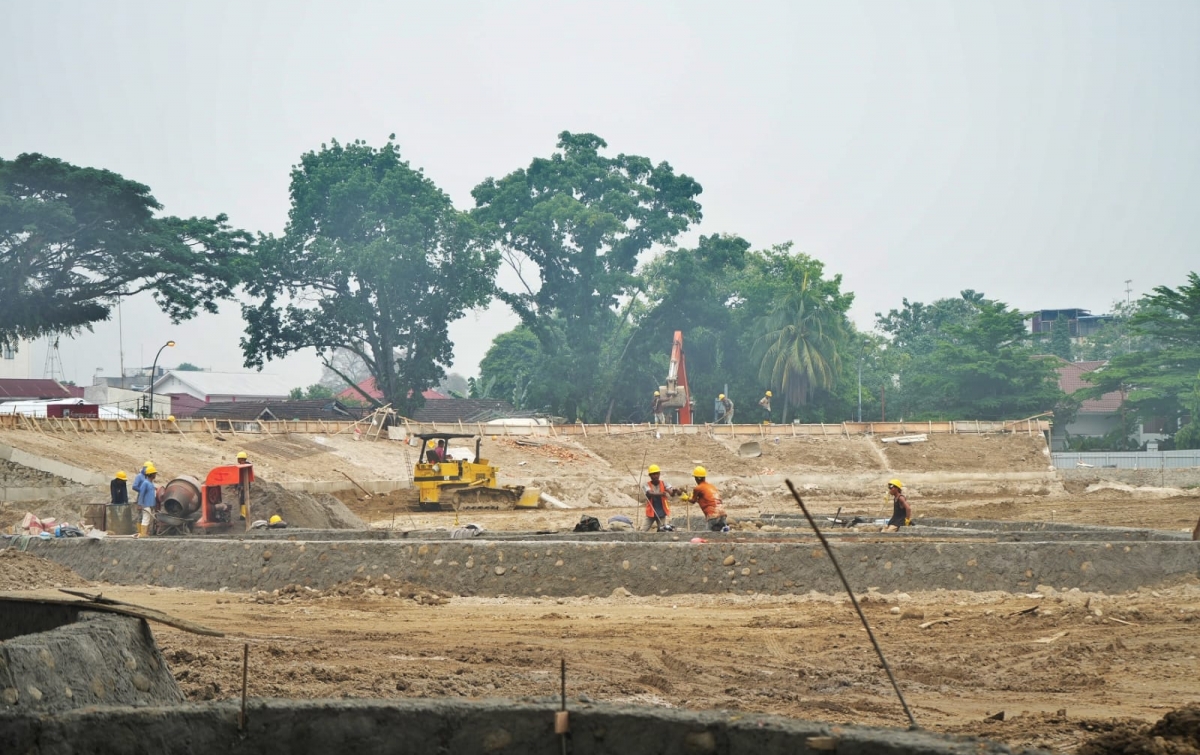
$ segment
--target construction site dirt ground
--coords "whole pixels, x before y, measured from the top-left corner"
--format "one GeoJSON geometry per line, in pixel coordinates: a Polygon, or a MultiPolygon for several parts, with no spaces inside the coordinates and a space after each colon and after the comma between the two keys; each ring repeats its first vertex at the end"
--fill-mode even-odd
{"type": "MultiPolygon", "coordinates": [[[[242,643],[250,643],[249,695],[260,697],[539,697],[557,694],[559,659],[566,659],[568,695],[597,701],[783,714],[799,718],[901,727],[907,722],[851,605],[843,595],[688,595],[636,598],[619,588],[584,598],[486,598],[439,594],[412,585],[349,584],[331,590],[251,594],[103,585],[86,588],[211,626],[228,634],[225,638],[199,637],[161,626],[153,629],[171,669],[191,701],[240,696],[242,643]]],[[[920,725],[933,731],[974,734],[1015,745],[1070,751],[1099,734],[1156,721],[1165,713],[1200,701],[1200,578],[1171,587],[1108,595],[1042,589],[1028,594],[928,591],[916,583],[902,593],[866,594],[862,605],[920,725]]],[[[484,452],[501,466],[501,481],[534,482],[580,509],[464,513],[415,511],[410,490],[369,497],[347,491],[337,496],[370,526],[412,530],[476,522],[489,530],[567,530],[585,514],[605,520],[616,513],[637,517],[637,479],[644,463],[658,463],[675,484],[690,483],[690,466],[703,462],[717,478],[739,527],[751,527],[760,514],[797,510],[778,483],[765,483],[762,476],[838,472],[879,475],[878,493],[812,491],[815,512],[886,516],[883,482],[906,471],[996,474],[995,494],[912,496],[916,516],[1052,521],[1190,531],[1200,514],[1198,491],[1096,487],[1089,480],[1049,485],[1044,495],[1007,494],[1005,474],[1048,471],[1048,460],[1037,436],[935,437],[931,443],[897,447],[866,438],[761,438],[762,457],[741,458],[736,440],[703,436],[660,437],[645,433],[572,440],[490,439],[484,452]]],[[[273,480],[332,479],[331,467],[370,479],[401,478],[407,463],[394,443],[307,437],[221,442],[204,435],[163,441],[141,438],[64,442],[10,432],[0,440],[33,453],[37,446],[85,469],[108,470],[116,453],[128,468],[149,457],[172,473],[196,474],[248,446],[263,477],[273,480]]],[[[0,559],[3,589],[49,594],[82,581],[26,553],[0,559]]],[[[676,504],[673,511],[681,525],[687,508],[676,504]]]]}

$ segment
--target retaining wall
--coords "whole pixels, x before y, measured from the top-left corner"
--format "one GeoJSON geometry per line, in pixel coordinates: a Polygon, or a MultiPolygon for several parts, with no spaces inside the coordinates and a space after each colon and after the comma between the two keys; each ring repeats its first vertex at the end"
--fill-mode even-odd
{"type": "Polygon", "coordinates": [[[624,755],[752,753],[766,755],[836,751],[840,755],[904,755],[922,753],[953,755],[1000,755],[1013,752],[1006,746],[970,737],[955,737],[916,731],[832,725],[771,716],[718,711],[702,712],[592,705],[569,704],[570,744],[554,733],[555,701],[510,704],[500,701],[253,701],[249,705],[245,732],[238,732],[238,706],[230,702],[147,709],[114,708],[77,711],[53,717],[17,717],[0,713],[0,752],[64,755],[150,752],[174,755],[294,755],[345,753],[402,755],[432,753],[557,755],[565,750],[578,755],[624,755]]]}
{"type": "MultiPolygon", "coordinates": [[[[780,593],[841,592],[842,587],[819,543],[749,543],[513,541],[376,541],[320,542],[164,538],[138,539],[32,539],[27,550],[70,567],[89,580],[210,590],[268,591],[296,583],[321,589],[359,577],[401,579],[456,595],[605,596],[620,586],[637,595],[741,592],[780,593]]],[[[855,589],[877,588],[881,591],[946,589],[1027,592],[1039,584],[1090,591],[1115,592],[1195,580],[1200,572],[1200,543],[1189,541],[1161,542],[913,542],[910,537],[884,541],[834,543],[836,556],[855,589]]]]}

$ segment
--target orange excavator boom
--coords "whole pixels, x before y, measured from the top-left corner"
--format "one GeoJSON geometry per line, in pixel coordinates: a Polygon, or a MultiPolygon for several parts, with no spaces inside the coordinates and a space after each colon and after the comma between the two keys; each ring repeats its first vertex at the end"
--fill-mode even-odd
{"type": "Polygon", "coordinates": [[[683,332],[675,330],[668,373],[665,385],[660,387],[664,408],[673,408],[679,410],[679,424],[692,424],[692,403],[687,380],[686,363],[683,347],[683,332]]]}

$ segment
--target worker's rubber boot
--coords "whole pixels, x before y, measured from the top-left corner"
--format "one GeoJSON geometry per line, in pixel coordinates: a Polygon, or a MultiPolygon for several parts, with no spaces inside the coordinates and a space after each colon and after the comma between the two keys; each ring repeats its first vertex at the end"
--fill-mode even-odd
{"type": "Polygon", "coordinates": [[[138,532],[138,537],[147,537],[147,532],[148,526],[143,524],[139,523],[137,524],[138,532]]]}

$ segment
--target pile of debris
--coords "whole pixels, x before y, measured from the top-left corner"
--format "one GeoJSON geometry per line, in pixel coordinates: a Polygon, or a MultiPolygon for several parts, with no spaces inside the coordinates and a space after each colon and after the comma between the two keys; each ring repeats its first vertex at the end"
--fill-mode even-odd
{"type": "Polygon", "coordinates": [[[274,605],[342,598],[396,598],[410,600],[420,605],[444,605],[452,595],[445,592],[433,590],[404,581],[394,580],[386,574],[379,578],[361,577],[320,590],[297,584],[290,584],[272,591],[257,591],[242,598],[242,602],[274,605]]]}
{"type": "Polygon", "coordinates": [[[551,442],[522,437],[507,438],[499,437],[490,440],[495,444],[509,448],[534,453],[538,455],[558,459],[564,461],[579,461],[589,458],[585,453],[567,448],[559,444],[551,442]]]}

